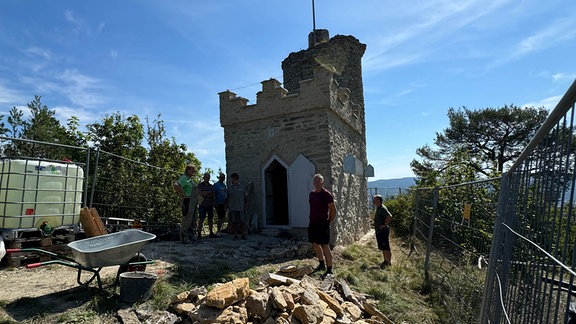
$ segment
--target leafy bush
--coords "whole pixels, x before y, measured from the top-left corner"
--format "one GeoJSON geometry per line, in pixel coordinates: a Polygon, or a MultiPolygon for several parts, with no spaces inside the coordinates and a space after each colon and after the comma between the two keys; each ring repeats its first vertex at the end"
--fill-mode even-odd
{"type": "Polygon", "coordinates": [[[390,225],[394,231],[395,235],[402,237],[411,235],[412,233],[413,211],[414,213],[413,201],[410,194],[405,194],[401,195],[398,195],[388,199],[383,203],[388,209],[392,215],[393,219],[391,225],[390,225]]]}

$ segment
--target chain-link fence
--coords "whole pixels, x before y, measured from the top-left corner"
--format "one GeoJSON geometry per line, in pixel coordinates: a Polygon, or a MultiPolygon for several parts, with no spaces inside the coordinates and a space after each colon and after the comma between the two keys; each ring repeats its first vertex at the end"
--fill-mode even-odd
{"type": "Polygon", "coordinates": [[[426,254],[424,269],[426,283],[438,293],[452,319],[451,322],[472,323],[479,318],[486,267],[486,260],[489,254],[498,195],[499,178],[433,188],[419,188],[416,192],[414,227],[414,238],[421,242],[426,254]]]}

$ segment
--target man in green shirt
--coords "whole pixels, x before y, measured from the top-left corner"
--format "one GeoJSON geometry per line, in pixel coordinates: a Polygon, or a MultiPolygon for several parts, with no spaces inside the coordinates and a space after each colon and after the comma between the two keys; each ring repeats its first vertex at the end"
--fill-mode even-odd
{"type": "Polygon", "coordinates": [[[196,224],[198,216],[198,212],[197,208],[198,200],[197,188],[192,177],[196,174],[196,167],[193,165],[188,165],[186,168],[184,173],[174,185],[175,191],[179,194],[182,208],[182,222],[180,228],[180,240],[184,243],[189,243],[191,239],[192,241],[196,240],[196,224]]]}

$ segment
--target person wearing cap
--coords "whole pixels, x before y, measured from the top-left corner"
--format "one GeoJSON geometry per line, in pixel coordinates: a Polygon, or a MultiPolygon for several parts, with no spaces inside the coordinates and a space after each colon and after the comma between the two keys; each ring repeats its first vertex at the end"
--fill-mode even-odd
{"type": "Polygon", "coordinates": [[[218,182],[213,185],[215,194],[215,205],[217,216],[217,227],[216,236],[222,236],[221,232],[222,226],[226,216],[227,200],[228,199],[227,194],[227,187],[225,181],[225,173],[220,173],[218,178],[218,182]]]}
{"type": "Polygon", "coordinates": [[[389,240],[389,225],[392,220],[392,216],[387,207],[383,205],[383,199],[381,195],[378,194],[373,197],[373,203],[376,208],[374,219],[374,226],[375,230],[378,249],[382,251],[384,260],[379,267],[385,268],[391,265],[391,252],[389,240]]]}

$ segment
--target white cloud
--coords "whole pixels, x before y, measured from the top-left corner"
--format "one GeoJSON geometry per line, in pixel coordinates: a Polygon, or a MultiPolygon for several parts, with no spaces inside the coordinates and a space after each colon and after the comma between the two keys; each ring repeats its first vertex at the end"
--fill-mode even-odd
{"type": "Polygon", "coordinates": [[[102,89],[101,82],[97,79],[84,74],[75,69],[67,69],[57,76],[57,80],[61,81],[62,85],[56,85],[56,90],[66,95],[71,102],[82,107],[95,107],[107,101],[103,97],[98,94],[102,89]]]}
{"type": "Polygon", "coordinates": [[[23,92],[10,87],[3,85],[0,79],[0,111],[5,109],[10,110],[12,106],[29,102],[33,98],[28,98],[23,92]],[[9,107],[5,107],[5,105],[12,105],[9,107]]]}
{"type": "Polygon", "coordinates": [[[556,73],[551,76],[553,80],[558,82],[558,81],[562,82],[568,80],[573,80],[576,78],[576,74],[558,73],[556,73]]]}
{"type": "Polygon", "coordinates": [[[523,56],[532,52],[537,51],[554,46],[559,43],[572,40],[576,35],[576,22],[574,18],[565,18],[552,22],[547,26],[524,39],[518,44],[518,47],[514,53],[511,54],[515,57],[523,56]]]}
{"type": "Polygon", "coordinates": [[[76,116],[80,122],[81,126],[85,126],[86,124],[90,124],[96,121],[99,117],[96,113],[79,108],[75,108],[64,106],[57,106],[53,108],[49,107],[55,111],[55,117],[59,120],[62,125],[66,125],[67,120],[72,116],[76,116]]]}
{"type": "Polygon", "coordinates": [[[562,97],[561,95],[557,96],[552,96],[545,98],[541,99],[540,101],[534,102],[530,102],[523,105],[521,106],[524,107],[544,107],[548,110],[550,111],[555,108],[555,107],[562,97]]]}
{"type": "Polygon", "coordinates": [[[27,49],[26,48],[25,53],[34,55],[35,56],[39,56],[47,60],[50,60],[52,56],[51,51],[49,50],[42,49],[38,47],[31,47],[27,49]]]}
{"type": "Polygon", "coordinates": [[[99,33],[105,28],[106,24],[103,22],[101,22],[97,27],[96,32],[99,33]]]}
{"type": "Polygon", "coordinates": [[[68,10],[64,12],[64,14],[65,20],[70,23],[71,23],[72,27],[72,31],[77,34],[91,34],[90,29],[85,22],[81,19],[76,17],[72,11],[68,10]]]}
{"type": "MultiPolygon", "coordinates": [[[[489,2],[477,0],[470,1],[436,1],[419,3],[411,3],[402,9],[393,11],[400,17],[388,17],[379,19],[390,19],[396,23],[387,25],[388,31],[380,33],[368,34],[365,41],[370,44],[363,62],[363,67],[366,72],[390,69],[426,61],[437,60],[439,56],[433,53],[439,51],[446,45],[456,41],[453,35],[509,3],[511,0],[493,1],[489,2]]],[[[450,55],[459,55],[459,53],[454,53],[450,55]]]]}

